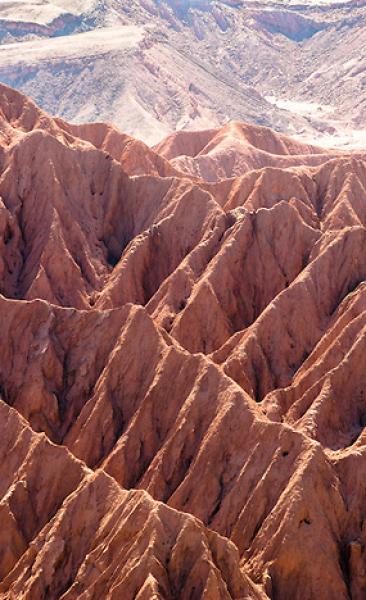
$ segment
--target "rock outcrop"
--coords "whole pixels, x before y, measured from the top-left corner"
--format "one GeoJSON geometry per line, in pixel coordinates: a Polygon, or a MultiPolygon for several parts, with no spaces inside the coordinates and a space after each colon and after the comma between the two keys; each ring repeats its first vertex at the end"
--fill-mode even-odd
{"type": "Polygon", "coordinates": [[[64,448],[52,444],[45,435],[34,433],[20,417],[18,413],[0,401],[1,429],[0,455],[2,459],[1,506],[2,541],[0,598],[78,598],[82,597],[111,598],[167,599],[172,597],[189,598],[248,598],[259,600],[266,598],[250,581],[240,569],[238,552],[233,544],[203,526],[200,521],[188,514],[181,513],[153,500],[145,491],[124,491],[114,479],[101,470],[91,471],[64,448]]]}
{"type": "Polygon", "coordinates": [[[231,129],[169,139],[153,151],[108,126],[75,126],[50,118],[18,93],[0,87],[0,249],[1,285],[0,308],[0,504],[1,508],[0,599],[81,598],[308,600],[361,600],[366,592],[365,523],[366,489],[362,475],[365,468],[366,412],[365,398],[366,264],[366,167],[361,155],[329,155],[268,132],[234,124],[248,139],[235,158],[239,176],[210,183],[203,172],[182,176],[173,157],[184,151],[194,159],[217,137],[231,145],[231,129]],[[270,155],[272,164],[244,163],[243,152],[249,157],[270,155]]]}

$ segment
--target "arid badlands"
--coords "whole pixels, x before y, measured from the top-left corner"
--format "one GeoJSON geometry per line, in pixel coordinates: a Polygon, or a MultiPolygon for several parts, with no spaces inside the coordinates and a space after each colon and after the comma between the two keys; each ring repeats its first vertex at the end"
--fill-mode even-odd
{"type": "Polygon", "coordinates": [[[0,142],[0,600],[366,600],[366,132],[366,53],[361,38],[357,49],[355,30],[366,39],[366,2],[285,2],[286,10],[277,3],[253,2],[125,2],[118,22],[119,1],[55,2],[0,1],[0,142]],[[240,69],[245,56],[222,38],[229,26],[240,28],[234,14],[250,16],[247,52],[259,55],[251,88],[240,69]],[[187,45],[193,35],[199,67],[186,87],[192,57],[178,60],[178,38],[187,45]],[[330,59],[326,49],[334,32],[345,45],[330,59]],[[220,52],[201,63],[204,44],[212,49],[215,34],[220,52]],[[158,24],[161,33],[143,33],[146,18],[158,24]],[[113,101],[103,85],[110,86],[114,68],[116,85],[113,101]],[[108,107],[110,124],[98,122],[98,93],[102,118],[108,107]],[[311,75],[316,46],[320,76],[311,75]],[[297,77],[284,64],[302,65],[297,77]],[[286,76],[290,86],[279,101],[286,76]],[[349,61],[345,74],[338,66],[349,61]]]}

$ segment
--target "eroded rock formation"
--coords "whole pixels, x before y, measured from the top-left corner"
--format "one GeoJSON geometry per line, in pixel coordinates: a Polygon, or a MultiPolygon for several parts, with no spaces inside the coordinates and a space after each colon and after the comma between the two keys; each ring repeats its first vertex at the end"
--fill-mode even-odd
{"type": "Polygon", "coordinates": [[[173,137],[153,151],[108,126],[72,126],[47,116],[28,100],[5,86],[0,88],[0,232],[1,286],[0,307],[0,406],[1,508],[0,599],[83,598],[308,600],[361,600],[366,593],[365,528],[365,330],[366,169],[362,154],[332,156],[264,130],[236,124],[232,128],[247,140],[233,151],[233,129],[173,137]],[[193,164],[208,146],[221,166],[214,183],[201,167],[183,175],[184,165],[193,164]],[[233,155],[236,168],[228,173],[225,166],[233,155]]]}

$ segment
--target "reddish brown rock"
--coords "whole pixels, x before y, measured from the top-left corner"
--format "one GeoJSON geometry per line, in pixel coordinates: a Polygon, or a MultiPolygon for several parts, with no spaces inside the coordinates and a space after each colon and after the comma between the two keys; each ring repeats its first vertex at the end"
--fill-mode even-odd
{"type": "MultiPolygon", "coordinates": [[[[175,320],[170,332],[184,347],[193,352],[201,351],[209,354],[222,345],[232,334],[245,328],[255,321],[265,308],[282,290],[286,289],[302,270],[320,233],[303,222],[297,210],[285,202],[281,202],[269,210],[261,209],[256,212],[239,211],[231,213],[233,224],[226,232],[220,248],[216,255],[209,263],[203,275],[194,283],[186,305],[175,320]],[[288,252],[290,246],[292,251],[288,252]]],[[[159,320],[161,306],[165,301],[164,295],[152,314],[159,320]]],[[[154,299],[155,306],[158,299],[154,299]]]]}
{"type": "Polygon", "coordinates": [[[273,166],[282,168],[298,165],[321,165],[330,159],[340,155],[339,151],[329,151],[293,140],[289,137],[277,134],[266,128],[241,123],[231,122],[220,129],[216,129],[199,132],[177,132],[172,134],[154,148],[157,153],[170,160],[171,164],[180,171],[207,181],[214,181],[241,176],[247,170],[273,166]]]}
{"type": "MultiPolygon", "coordinates": [[[[336,593],[346,594],[337,556],[343,539],[345,508],[334,471],[319,446],[304,435],[286,426],[266,420],[252,399],[206,357],[190,354],[180,348],[164,333],[158,330],[144,309],[132,306],[106,312],[53,308],[42,302],[27,303],[3,300],[10,307],[1,311],[23,323],[22,340],[25,346],[32,349],[25,366],[15,362],[12,354],[7,356],[8,370],[2,377],[4,398],[28,418],[34,427],[41,428],[52,422],[53,430],[48,433],[69,447],[73,454],[93,468],[101,468],[124,488],[143,488],[156,498],[179,510],[192,513],[217,532],[232,539],[255,581],[266,586],[266,591],[279,588],[283,597],[301,598],[298,592],[305,583],[315,590],[321,563],[310,561],[320,536],[329,574],[329,600],[336,593]],[[29,414],[25,398],[35,396],[43,399],[35,413],[29,414]],[[303,536],[312,524],[305,546],[303,536]],[[49,387],[58,381],[59,389],[49,387]],[[109,339],[109,346],[100,342],[109,339]]],[[[10,347],[21,347],[20,342],[11,337],[10,347]]]]}
{"type": "Polygon", "coordinates": [[[0,401],[1,431],[0,454],[3,463],[0,499],[2,549],[0,563],[0,598],[52,599],[91,596],[95,598],[115,598],[126,597],[167,599],[171,597],[237,599],[245,597],[255,600],[265,599],[265,595],[251,583],[240,568],[237,550],[228,540],[203,527],[201,522],[189,515],[175,511],[155,501],[145,492],[122,490],[114,480],[102,471],[92,472],[65,449],[49,442],[44,434],[36,434],[26,425],[17,412],[0,401]]]}
{"type": "Polygon", "coordinates": [[[364,483],[366,426],[365,389],[366,171],[362,156],[331,155],[262,129],[234,123],[218,131],[176,134],[153,150],[105,125],[72,126],[43,114],[35,105],[7,87],[0,87],[0,396],[0,499],[1,509],[0,598],[171,598],[305,600],[362,600],[366,592],[365,523],[366,489],[364,483]]]}
{"type": "Polygon", "coordinates": [[[90,144],[94,147],[103,151],[121,164],[125,172],[131,175],[155,175],[163,177],[181,175],[167,160],[153,151],[144,143],[120,132],[113,126],[101,123],[95,123],[80,125],[74,125],[67,123],[61,119],[50,117],[36,106],[31,100],[26,98],[16,91],[0,83],[1,104],[0,109],[0,138],[4,145],[8,145],[14,140],[18,140],[21,135],[40,129],[48,132],[58,139],[68,147],[90,148],[90,144]]]}
{"type": "Polygon", "coordinates": [[[153,151],[147,145],[140,141],[117,130],[114,126],[101,123],[94,123],[79,125],[71,125],[59,119],[55,120],[62,130],[69,132],[76,137],[91,143],[95,147],[104,151],[121,164],[124,171],[130,175],[154,175],[162,177],[182,176],[182,174],[171,165],[169,161],[153,151]]]}

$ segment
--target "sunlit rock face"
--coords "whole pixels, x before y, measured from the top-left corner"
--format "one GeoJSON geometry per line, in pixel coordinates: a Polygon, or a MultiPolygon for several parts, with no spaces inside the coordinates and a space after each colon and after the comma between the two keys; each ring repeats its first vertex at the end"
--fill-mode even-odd
{"type": "Polygon", "coordinates": [[[365,454],[366,208],[366,154],[330,151],[276,133],[269,129],[235,121],[220,128],[171,134],[152,149],[108,124],[74,125],[47,115],[24,95],[0,85],[0,517],[2,546],[0,553],[0,599],[109,598],[227,600],[345,600],[365,597],[365,454]]]}

